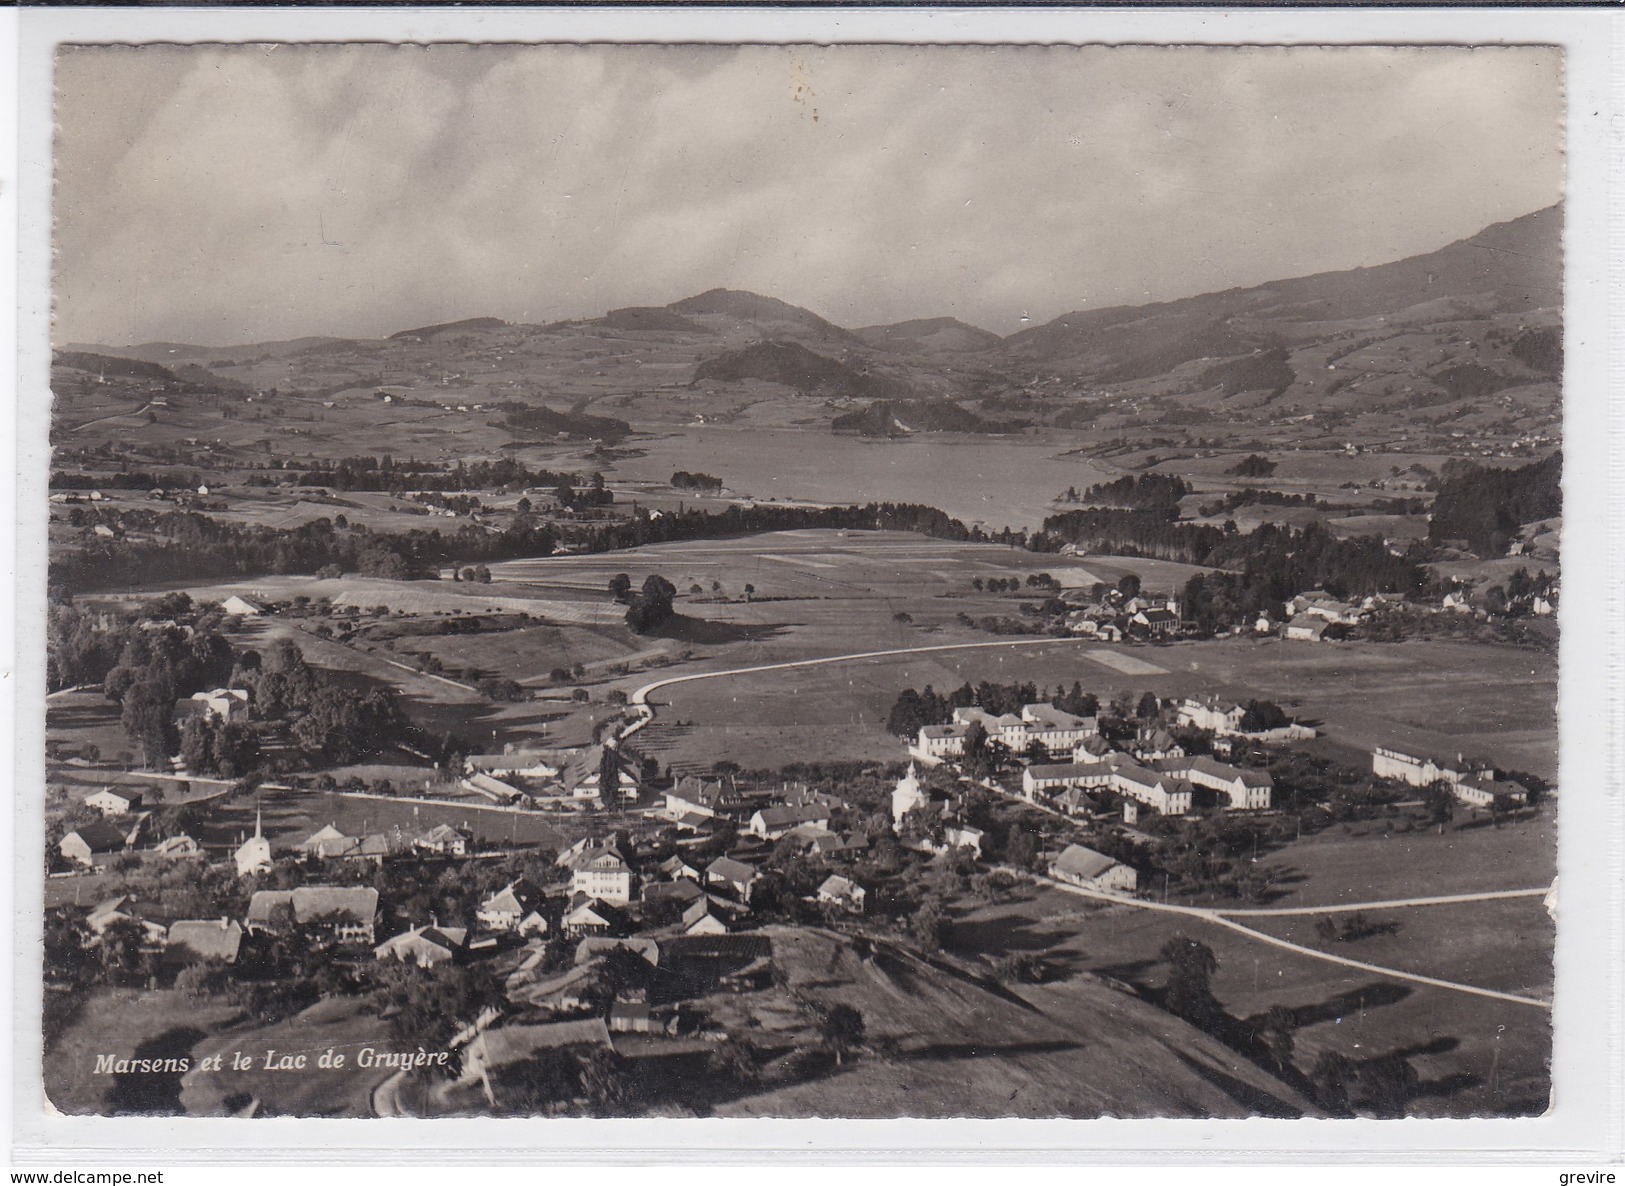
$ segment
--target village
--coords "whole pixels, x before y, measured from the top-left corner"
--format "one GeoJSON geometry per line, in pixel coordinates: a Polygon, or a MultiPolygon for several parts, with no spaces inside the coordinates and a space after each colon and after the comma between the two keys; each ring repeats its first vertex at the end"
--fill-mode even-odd
{"type": "MultiPolygon", "coordinates": [[[[1132,900],[1169,894],[1167,852],[1223,816],[1274,846],[1307,816],[1420,808],[1441,825],[1456,810],[1499,820],[1528,809],[1532,791],[1481,761],[1374,746],[1355,807],[1281,794],[1272,771],[1318,732],[1259,699],[1245,705],[1210,695],[1142,699],[1132,708],[1058,690],[1055,697],[996,711],[969,703],[918,729],[896,765],[829,771],[674,775],[637,755],[637,736],[656,716],[647,702],[624,704],[592,746],[517,746],[456,756],[455,791],[467,817],[550,821],[557,844],[500,839],[500,828],[445,822],[350,833],[330,821],[301,835],[267,835],[263,806],[311,794],[277,781],[238,784],[158,826],[162,782],[128,780],[86,793],[53,850],[50,900],[78,955],[54,973],[56,991],[68,993],[92,983],[161,985],[200,995],[282,994],[267,1016],[315,1001],[288,979],[322,986],[319,996],[357,994],[393,968],[421,983],[398,992],[441,991],[448,975],[463,977],[441,1029],[456,1058],[439,1076],[424,1071],[420,1108],[436,1115],[503,1107],[515,1072],[547,1051],[635,1050],[637,1058],[714,1059],[727,1044],[759,1040],[748,1001],[776,992],[775,941],[790,926],[933,952],[950,928],[942,903],[921,890],[944,874],[1004,892],[1022,884],[1056,884],[1132,900]],[[255,808],[253,829],[225,847],[182,830],[228,802],[255,808]],[[180,917],[168,903],[174,871],[185,871],[210,912],[180,917]]],[[[173,720],[213,729],[248,725],[258,711],[251,688],[222,686],[180,698],[173,720]]],[[[1242,867],[1230,881],[1186,884],[1184,889],[1268,902],[1271,882],[1242,867]]],[[[1351,611],[1311,596],[1295,614],[1322,624],[1351,611]]],[[[368,796],[381,820],[393,804],[429,806],[435,799],[368,796]]],[[[220,609],[237,617],[268,613],[266,605],[240,597],[220,609]]],[[[1168,603],[1134,610],[1158,628],[1168,603]]],[[[805,1025],[841,1029],[824,1011],[805,1025]]],[[[565,1087],[549,1107],[577,1107],[565,1087]]],[[[190,777],[178,756],[165,778],[190,777]]],[[[773,1057],[758,1043],[754,1062],[773,1057]]]]}

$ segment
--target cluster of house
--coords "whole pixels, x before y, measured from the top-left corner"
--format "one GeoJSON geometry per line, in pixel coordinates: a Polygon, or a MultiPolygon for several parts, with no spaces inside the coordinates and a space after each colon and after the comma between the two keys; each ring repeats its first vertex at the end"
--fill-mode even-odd
{"type": "Polygon", "coordinates": [[[1373,747],[1372,772],[1379,777],[1393,779],[1415,787],[1424,787],[1443,782],[1449,786],[1458,800],[1470,806],[1489,807],[1497,801],[1516,806],[1527,804],[1529,797],[1528,789],[1521,784],[1501,777],[1492,765],[1458,755],[1452,760],[1414,754],[1386,747],[1373,747]]]}
{"type": "MultiPolygon", "coordinates": [[[[1178,601],[1155,595],[1138,595],[1126,597],[1118,589],[1108,589],[1096,600],[1069,610],[1064,620],[1071,634],[1119,643],[1126,636],[1156,638],[1172,637],[1179,634],[1181,623],[1178,601]]],[[[1074,596],[1070,591],[1062,596],[1070,605],[1075,604],[1074,596]]]]}
{"type": "Polygon", "coordinates": [[[642,775],[635,762],[612,744],[598,744],[576,751],[509,749],[502,753],[469,755],[465,760],[461,787],[501,805],[582,809],[623,806],[637,801],[642,793],[642,775]],[[612,762],[614,787],[603,786],[612,762]]]}

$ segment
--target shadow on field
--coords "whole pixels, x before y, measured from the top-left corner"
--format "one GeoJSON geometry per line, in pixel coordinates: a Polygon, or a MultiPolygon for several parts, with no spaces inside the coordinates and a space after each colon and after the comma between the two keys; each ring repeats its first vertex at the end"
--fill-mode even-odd
{"type": "Polygon", "coordinates": [[[973,1043],[934,1043],[905,1052],[901,1057],[907,1061],[942,1061],[1057,1053],[1082,1049],[1082,1043],[1060,1039],[1056,1040],[1011,1043],[999,1045],[984,1045],[973,1043]]]}
{"type": "MultiPolygon", "coordinates": [[[[180,1102],[183,1070],[162,1070],[149,1073],[116,1074],[105,1098],[110,1115],[180,1115],[184,1111],[180,1102]]],[[[176,1064],[184,1066],[190,1063],[190,1050],[206,1036],[201,1030],[190,1027],[177,1027],[138,1044],[131,1056],[131,1060],[186,1060],[176,1064]]]]}
{"type": "Polygon", "coordinates": [[[993,954],[1013,952],[1045,951],[1072,936],[1065,929],[1042,929],[1040,920],[1016,921],[1008,916],[972,921],[956,921],[953,926],[954,946],[958,949],[966,949],[993,954]]]}
{"type": "Polygon", "coordinates": [[[1405,986],[1384,981],[1371,981],[1365,985],[1339,993],[1317,1004],[1291,1007],[1293,1027],[1302,1028],[1319,1023],[1357,1015],[1368,1010],[1395,1004],[1408,998],[1413,990],[1405,986]]]}
{"type": "Polygon", "coordinates": [[[721,645],[730,643],[762,641],[782,636],[794,623],[755,626],[691,618],[681,614],[674,614],[671,618],[649,633],[648,637],[663,638],[703,645],[721,645]]]}
{"type": "Polygon", "coordinates": [[[1295,1119],[1302,1117],[1303,1111],[1263,1090],[1174,1050],[1175,1056],[1195,1074],[1222,1091],[1253,1114],[1274,1118],[1295,1119]]]}

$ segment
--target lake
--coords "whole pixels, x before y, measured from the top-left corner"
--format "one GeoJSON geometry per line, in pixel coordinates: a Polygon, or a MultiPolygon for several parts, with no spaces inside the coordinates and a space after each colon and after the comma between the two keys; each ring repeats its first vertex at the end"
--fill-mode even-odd
{"type": "Polygon", "coordinates": [[[887,441],[831,434],[826,430],[770,429],[710,425],[634,442],[646,455],[614,463],[613,476],[625,480],[666,481],[678,469],[706,473],[721,479],[733,493],[759,499],[783,499],[845,504],[875,501],[910,502],[934,506],[970,525],[1037,529],[1046,515],[1054,513],[1053,500],[1070,485],[1080,489],[1113,476],[1091,459],[1063,455],[1083,442],[1072,434],[1050,434],[1043,438],[983,437],[954,434],[932,434],[887,441]]]}

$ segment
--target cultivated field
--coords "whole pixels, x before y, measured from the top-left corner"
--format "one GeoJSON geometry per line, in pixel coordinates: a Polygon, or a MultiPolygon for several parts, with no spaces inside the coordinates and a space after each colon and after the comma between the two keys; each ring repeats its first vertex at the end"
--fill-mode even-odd
{"type": "MultiPolygon", "coordinates": [[[[1121,906],[1102,906],[1053,888],[1012,904],[974,908],[955,926],[954,947],[993,954],[1011,950],[1037,950],[1066,977],[1054,984],[1018,988],[1021,996],[1049,1016],[1085,1025],[1098,1014],[1085,972],[1148,987],[1161,986],[1167,975],[1157,953],[1167,940],[1179,934],[1204,942],[1219,959],[1212,991],[1232,1019],[1256,1018],[1276,1004],[1290,1008],[1295,1019],[1293,1064],[1306,1073],[1322,1051],[1335,1050],[1357,1063],[1402,1050],[1420,1078],[1406,1111],[1411,1115],[1532,1114],[1545,1110],[1549,1087],[1550,1013],[1540,1008],[1388,979],[1284,950],[1204,920],[1121,906]]],[[[1527,964],[1504,975],[1534,984],[1550,972],[1550,950],[1531,942],[1508,948],[1527,964]]],[[[1424,954],[1434,927],[1411,924],[1409,911],[1398,941],[1424,954]]],[[[1370,960],[1363,944],[1355,944],[1350,958],[1370,960]]],[[[1461,961],[1453,956],[1442,958],[1445,968],[1460,971],[1461,961]]]]}

